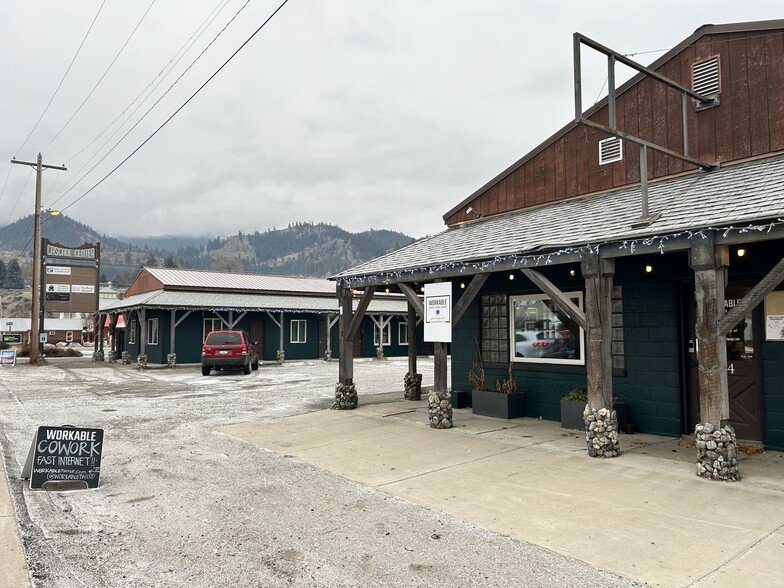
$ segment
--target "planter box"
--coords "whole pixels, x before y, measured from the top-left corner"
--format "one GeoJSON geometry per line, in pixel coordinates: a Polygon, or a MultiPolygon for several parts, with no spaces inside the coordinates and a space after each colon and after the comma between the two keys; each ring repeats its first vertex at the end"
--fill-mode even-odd
{"type": "Polygon", "coordinates": [[[561,427],[568,429],[576,429],[585,430],[585,424],[583,415],[586,404],[586,402],[580,401],[572,401],[561,399],[561,427]]]}
{"type": "Polygon", "coordinates": [[[507,394],[493,391],[472,390],[472,405],[473,413],[479,415],[506,419],[519,418],[524,416],[524,402],[525,400],[524,393],[507,394]]]}
{"type": "Polygon", "coordinates": [[[467,391],[452,391],[452,407],[456,409],[463,408],[472,407],[472,400],[471,393],[467,391]]]}

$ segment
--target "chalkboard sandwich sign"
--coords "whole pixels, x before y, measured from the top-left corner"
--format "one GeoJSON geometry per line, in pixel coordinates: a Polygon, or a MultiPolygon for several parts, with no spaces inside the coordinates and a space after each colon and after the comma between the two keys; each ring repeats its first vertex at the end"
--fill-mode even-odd
{"type": "Polygon", "coordinates": [[[46,482],[83,482],[90,488],[97,488],[99,484],[100,469],[103,444],[103,430],[90,428],[42,426],[39,427],[22,473],[23,478],[30,477],[30,489],[42,489],[46,482]]]}

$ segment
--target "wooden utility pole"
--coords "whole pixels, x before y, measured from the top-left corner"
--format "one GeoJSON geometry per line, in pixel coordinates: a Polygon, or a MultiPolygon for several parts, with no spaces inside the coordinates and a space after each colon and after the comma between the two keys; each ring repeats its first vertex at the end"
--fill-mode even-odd
{"type": "Polygon", "coordinates": [[[30,355],[29,360],[31,365],[36,365],[40,362],[39,348],[40,326],[43,322],[40,306],[41,294],[41,273],[42,259],[40,230],[41,220],[41,182],[43,169],[54,169],[66,171],[67,167],[42,164],[42,154],[39,152],[36,163],[12,159],[11,164],[20,164],[35,167],[36,173],[35,205],[34,224],[33,251],[32,286],[31,336],[30,341],[30,355]]]}

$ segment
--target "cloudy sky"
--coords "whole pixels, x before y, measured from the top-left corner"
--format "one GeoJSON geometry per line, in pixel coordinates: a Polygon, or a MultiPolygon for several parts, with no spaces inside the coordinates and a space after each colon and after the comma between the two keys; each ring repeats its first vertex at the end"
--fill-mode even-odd
{"type": "MultiPolygon", "coordinates": [[[[647,65],[702,25],[781,18],[780,1],[728,0],[587,1],[583,0],[291,0],[176,116],[110,176],[105,177],[146,140],[193,95],[280,5],[280,0],[5,0],[0,3],[0,186],[0,226],[34,212],[34,174],[28,166],[10,164],[11,157],[32,162],[40,150],[45,164],[66,165],[69,170],[44,172],[43,203],[109,235],[226,235],[284,226],[295,221],[331,222],[351,231],[385,228],[419,237],[444,230],[442,214],[572,119],[572,35],[576,30],[647,65]]],[[[601,57],[584,58],[584,105],[603,97],[606,65],[601,57]]]]}

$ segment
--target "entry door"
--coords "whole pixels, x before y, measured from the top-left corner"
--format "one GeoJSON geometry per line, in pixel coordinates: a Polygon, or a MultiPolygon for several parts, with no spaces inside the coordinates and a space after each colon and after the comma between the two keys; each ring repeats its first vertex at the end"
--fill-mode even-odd
{"type": "MultiPolygon", "coordinates": [[[[761,363],[761,334],[762,316],[761,307],[758,306],[727,334],[727,369],[730,422],[739,439],[762,442],[764,425],[763,420],[763,393],[761,363]]],[[[693,284],[691,283],[688,294],[683,298],[687,306],[685,315],[687,379],[691,432],[700,419],[697,357],[695,329],[696,309],[693,284]]],[[[729,284],[725,290],[725,313],[734,307],[751,288],[729,284]]]]}
{"type": "Polygon", "coordinates": [[[264,360],[265,340],[265,324],[263,320],[252,319],[250,323],[250,335],[253,340],[256,341],[260,358],[264,360]]]}

